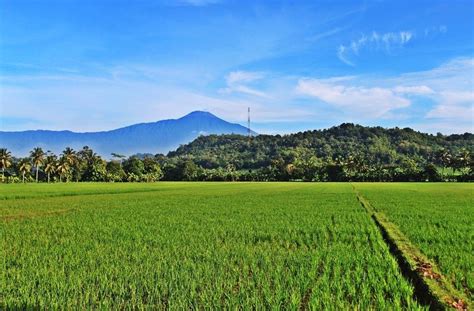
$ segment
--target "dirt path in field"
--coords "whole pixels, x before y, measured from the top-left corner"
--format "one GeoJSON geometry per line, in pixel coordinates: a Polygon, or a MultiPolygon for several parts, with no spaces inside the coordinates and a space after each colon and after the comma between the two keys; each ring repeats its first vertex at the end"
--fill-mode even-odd
{"type": "Polygon", "coordinates": [[[356,198],[364,209],[369,215],[379,230],[392,255],[396,260],[404,277],[412,284],[415,290],[414,295],[416,300],[433,310],[466,310],[471,309],[472,304],[463,294],[456,290],[450,282],[441,274],[440,269],[425,256],[418,248],[414,246],[395,224],[391,223],[385,214],[375,210],[367,199],[362,196],[354,185],[352,185],[356,198]]]}

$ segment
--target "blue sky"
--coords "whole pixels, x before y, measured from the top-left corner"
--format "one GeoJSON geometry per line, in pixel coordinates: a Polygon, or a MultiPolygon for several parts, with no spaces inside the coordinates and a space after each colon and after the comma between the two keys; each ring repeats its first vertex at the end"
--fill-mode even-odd
{"type": "Polygon", "coordinates": [[[232,122],[246,123],[247,106],[252,108],[252,129],[262,133],[285,133],[333,126],[345,122],[392,127],[411,127],[425,132],[460,133],[473,130],[474,75],[474,1],[467,1],[254,1],[170,0],[158,1],[66,0],[46,1],[0,0],[0,130],[44,129],[86,131],[111,129],[131,124],[179,117],[193,110],[206,110],[232,122]]]}

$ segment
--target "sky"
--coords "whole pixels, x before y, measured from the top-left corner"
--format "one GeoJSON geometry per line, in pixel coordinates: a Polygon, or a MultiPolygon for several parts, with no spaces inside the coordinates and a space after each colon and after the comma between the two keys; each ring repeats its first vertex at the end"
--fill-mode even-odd
{"type": "Polygon", "coordinates": [[[34,129],[89,131],[107,130],[138,123],[180,117],[194,110],[208,111],[228,121],[246,124],[247,106],[251,108],[252,129],[260,133],[286,133],[331,127],[346,122],[385,127],[410,127],[423,132],[448,134],[474,132],[474,0],[365,1],[326,1],[164,0],[160,1],[90,0],[72,1],[0,0],[0,131],[15,131],[34,129]]]}

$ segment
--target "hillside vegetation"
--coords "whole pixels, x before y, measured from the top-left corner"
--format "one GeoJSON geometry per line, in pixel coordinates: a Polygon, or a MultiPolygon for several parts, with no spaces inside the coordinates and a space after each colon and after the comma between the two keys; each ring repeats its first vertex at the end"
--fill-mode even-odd
{"type": "Polygon", "coordinates": [[[113,160],[107,162],[87,146],[78,151],[67,148],[58,156],[50,152],[45,152],[40,148],[33,148],[28,158],[14,158],[10,151],[0,148],[0,167],[5,176],[2,180],[9,182],[30,181],[143,181],[148,182],[160,180],[215,181],[287,181],[292,180],[317,181],[474,181],[472,154],[474,146],[474,135],[469,133],[446,136],[441,134],[433,135],[417,132],[411,129],[386,129],[379,127],[366,127],[350,124],[343,124],[329,129],[302,132],[288,135],[261,135],[249,137],[241,135],[217,135],[201,136],[190,143],[182,146],[166,155],[160,154],[137,154],[128,158],[116,153],[112,153],[113,160]]]}
{"type": "MultiPolygon", "coordinates": [[[[459,178],[462,174],[466,179],[472,170],[471,154],[474,146],[474,134],[469,134],[445,136],[441,134],[433,135],[417,132],[409,128],[401,129],[386,129],[379,127],[366,127],[346,123],[329,129],[309,131],[286,135],[261,135],[249,138],[241,135],[219,135],[201,136],[189,144],[181,146],[175,151],[168,154],[168,159],[175,160],[189,159],[204,169],[257,172],[257,177],[280,180],[302,179],[307,180],[421,180],[430,179],[434,181],[446,178],[459,178]]],[[[252,178],[256,176],[246,176],[252,178]]]]}

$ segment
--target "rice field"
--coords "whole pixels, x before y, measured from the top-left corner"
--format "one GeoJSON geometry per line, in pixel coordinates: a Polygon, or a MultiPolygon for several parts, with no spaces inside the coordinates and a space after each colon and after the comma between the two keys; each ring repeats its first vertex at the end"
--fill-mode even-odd
{"type": "MultiPolygon", "coordinates": [[[[404,277],[376,225],[357,200],[350,184],[312,183],[160,183],[150,184],[107,184],[93,183],[0,185],[0,217],[1,251],[0,307],[5,308],[140,308],[169,309],[257,308],[272,309],[391,309],[427,309],[415,299],[413,286],[404,277]]],[[[383,209],[429,257],[440,258],[440,267],[464,288],[460,276],[472,281],[472,247],[473,197],[472,186],[453,184],[452,189],[443,184],[418,189],[411,198],[410,184],[389,184],[385,185],[355,184],[376,206],[383,209]],[[459,257],[444,249],[450,239],[457,239],[459,257]],[[417,239],[416,218],[424,229],[426,242],[417,239]],[[442,202],[442,191],[447,191],[446,200],[457,200],[459,204],[442,202]],[[435,201],[429,192],[438,193],[435,201]],[[454,226],[456,217],[462,226],[454,226]],[[406,196],[398,201],[392,196],[406,196]],[[443,215],[451,220],[442,222],[443,215]]]]}
{"type": "Polygon", "coordinates": [[[444,276],[448,278],[458,290],[463,291],[470,300],[474,300],[474,186],[470,184],[451,183],[447,184],[431,184],[423,183],[401,184],[396,185],[379,183],[371,183],[367,184],[358,184],[357,188],[370,202],[374,208],[384,213],[390,221],[397,225],[400,229],[425,255],[439,266],[444,276]]]}

